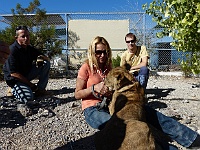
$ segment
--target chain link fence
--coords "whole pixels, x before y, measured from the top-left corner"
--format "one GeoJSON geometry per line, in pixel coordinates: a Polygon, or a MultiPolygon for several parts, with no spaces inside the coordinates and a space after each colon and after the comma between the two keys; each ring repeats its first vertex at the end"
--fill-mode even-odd
{"type": "MultiPolygon", "coordinates": [[[[126,50],[126,45],[124,41],[124,37],[128,32],[132,32],[136,35],[137,39],[137,45],[146,45],[150,57],[149,62],[149,66],[152,70],[165,71],[176,71],[180,70],[180,60],[185,60],[187,55],[190,53],[179,52],[173,48],[169,43],[173,40],[169,37],[165,37],[161,39],[156,37],[156,33],[162,30],[156,23],[152,21],[151,17],[146,14],[142,12],[112,12],[110,13],[106,12],[102,13],[98,12],[99,13],[59,13],[53,14],[47,13],[48,25],[56,25],[56,33],[58,38],[62,41],[63,45],[62,55],[52,58],[51,63],[51,67],[52,73],[56,76],[58,74],[67,75],[71,77],[77,74],[77,72],[81,64],[87,57],[87,49],[91,40],[97,35],[105,37],[108,41],[112,49],[114,59],[117,56],[121,56],[124,50],[126,50]]],[[[0,30],[3,30],[10,25],[9,24],[12,20],[12,15],[6,14],[8,15],[0,14],[0,30]]],[[[30,14],[29,16],[31,20],[32,19],[30,14]]]]}

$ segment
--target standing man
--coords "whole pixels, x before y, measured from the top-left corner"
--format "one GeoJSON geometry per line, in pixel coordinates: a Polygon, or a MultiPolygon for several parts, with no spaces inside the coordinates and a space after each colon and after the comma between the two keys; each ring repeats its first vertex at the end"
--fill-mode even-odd
{"type": "Polygon", "coordinates": [[[18,26],[16,29],[16,37],[15,35],[16,41],[9,47],[10,49],[10,54],[4,65],[3,70],[5,79],[7,84],[11,89],[12,94],[21,102],[25,104],[28,102],[33,100],[35,95],[36,96],[41,96],[49,94],[45,89],[47,85],[48,81],[50,66],[49,58],[44,55],[39,51],[30,45],[30,37],[29,32],[26,26],[18,26]],[[39,80],[37,84],[31,83],[33,82],[30,81],[38,77],[39,80]]]}
{"type": "Polygon", "coordinates": [[[128,33],[125,37],[125,41],[127,44],[127,50],[122,54],[121,59],[120,66],[122,66],[126,63],[127,63],[131,66],[130,70],[130,74],[131,72],[139,82],[144,89],[146,89],[147,84],[149,76],[149,70],[147,67],[148,63],[148,59],[149,57],[145,46],[137,46],[136,43],[136,36],[132,33],[128,33]]]}

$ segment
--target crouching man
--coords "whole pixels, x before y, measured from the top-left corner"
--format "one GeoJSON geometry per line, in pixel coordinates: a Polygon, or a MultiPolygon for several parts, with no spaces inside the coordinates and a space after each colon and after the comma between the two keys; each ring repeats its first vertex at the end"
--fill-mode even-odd
{"type": "Polygon", "coordinates": [[[16,38],[15,42],[11,45],[10,46],[10,54],[3,67],[4,77],[8,86],[9,86],[11,90],[7,91],[16,98],[22,103],[27,104],[27,102],[34,100],[34,96],[40,96],[50,94],[45,89],[47,85],[49,76],[50,65],[49,58],[47,57],[42,53],[30,45],[30,37],[29,32],[26,26],[18,26],[16,29],[16,34],[15,38],[16,38]],[[30,81],[38,77],[39,80],[37,84],[31,83],[33,82],[30,81]]]}

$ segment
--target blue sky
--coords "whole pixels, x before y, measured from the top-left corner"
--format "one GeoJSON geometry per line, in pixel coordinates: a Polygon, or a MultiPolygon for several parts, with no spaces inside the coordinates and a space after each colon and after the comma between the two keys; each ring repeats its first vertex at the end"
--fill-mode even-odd
{"type": "MultiPolygon", "coordinates": [[[[145,11],[143,10],[142,9],[142,4],[149,3],[153,0],[103,0],[99,1],[91,0],[40,0],[41,5],[40,8],[44,8],[47,12],[48,13],[57,13],[76,12],[114,12],[119,11],[117,12],[132,11],[136,12],[141,11],[145,11]]],[[[0,9],[0,14],[10,14],[12,8],[16,9],[16,4],[19,3],[24,7],[26,8],[32,0],[1,0],[0,9]]]]}

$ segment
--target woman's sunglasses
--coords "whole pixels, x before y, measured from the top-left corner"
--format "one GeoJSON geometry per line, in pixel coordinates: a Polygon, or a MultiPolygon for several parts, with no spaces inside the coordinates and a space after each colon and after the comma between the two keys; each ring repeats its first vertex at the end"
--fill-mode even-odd
{"type": "Polygon", "coordinates": [[[98,55],[102,55],[102,52],[105,56],[107,53],[107,51],[105,50],[95,50],[95,54],[98,55]]]}

